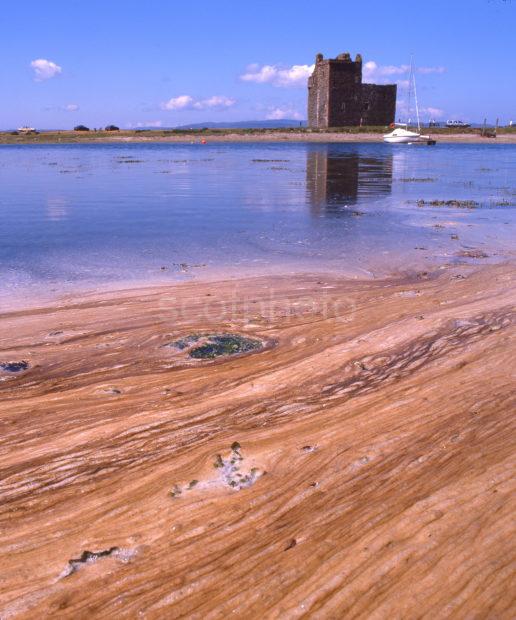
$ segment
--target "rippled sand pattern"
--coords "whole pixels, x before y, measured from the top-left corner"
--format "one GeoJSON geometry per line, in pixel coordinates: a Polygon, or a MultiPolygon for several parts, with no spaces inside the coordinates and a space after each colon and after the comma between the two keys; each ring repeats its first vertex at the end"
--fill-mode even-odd
{"type": "Polygon", "coordinates": [[[511,618],[514,613],[514,445],[515,441],[514,328],[516,294],[512,264],[459,272],[455,269],[390,280],[361,281],[317,276],[250,278],[236,282],[196,283],[73,298],[49,307],[1,314],[0,363],[27,361],[29,365],[0,375],[1,470],[0,495],[0,618],[41,618],[45,617],[242,618],[511,618]],[[194,359],[163,346],[196,333],[237,335],[265,346],[213,359],[194,359]]]}

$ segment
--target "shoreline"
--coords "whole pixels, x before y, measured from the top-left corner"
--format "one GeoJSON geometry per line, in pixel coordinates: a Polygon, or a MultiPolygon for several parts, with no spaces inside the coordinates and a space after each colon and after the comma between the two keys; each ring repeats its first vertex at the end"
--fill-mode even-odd
{"type": "MultiPolygon", "coordinates": [[[[354,131],[346,132],[342,131],[328,132],[251,130],[247,131],[216,130],[200,131],[153,131],[86,132],[64,131],[25,135],[12,135],[6,132],[0,132],[0,145],[59,144],[116,144],[139,143],[200,143],[204,140],[208,143],[281,143],[289,142],[332,143],[383,143],[382,134],[383,130],[367,132],[354,131]]],[[[516,144],[516,131],[508,130],[500,130],[496,138],[485,138],[474,132],[461,133],[440,131],[422,130],[440,143],[483,144],[516,144]]],[[[388,145],[396,147],[401,145],[388,145]]]]}
{"type": "Polygon", "coordinates": [[[242,616],[294,615],[301,605],[330,617],[371,614],[443,615],[459,594],[461,614],[502,615],[511,599],[499,560],[506,551],[514,510],[510,473],[515,464],[512,440],[514,393],[506,375],[513,361],[516,286],[513,260],[503,264],[452,269],[373,280],[307,274],[266,276],[98,293],[63,299],[53,305],[0,315],[3,336],[0,361],[27,361],[28,369],[0,380],[0,420],[3,432],[0,522],[4,538],[0,546],[5,576],[0,592],[0,609],[5,617],[112,615],[157,617],[237,612],[242,616]],[[236,334],[263,344],[259,351],[214,359],[192,359],[176,341],[205,333],[236,334]],[[483,580],[483,589],[468,589],[473,575],[483,580]],[[122,600],[129,588],[138,594],[122,600]],[[217,560],[205,553],[215,549],[217,560]]]}
{"type": "Polygon", "coordinates": [[[157,270],[162,276],[150,275],[128,279],[123,278],[104,281],[91,281],[64,285],[63,282],[39,283],[23,285],[13,290],[0,291],[0,318],[3,314],[56,306],[65,305],[73,300],[102,298],[121,295],[154,292],[165,292],[178,286],[188,285],[207,286],[219,283],[229,284],[256,279],[291,278],[330,278],[345,281],[383,281],[388,282],[402,279],[411,280],[421,273],[437,275],[444,271],[449,274],[460,273],[471,273],[489,266],[507,264],[514,260],[510,255],[491,256],[487,259],[469,259],[454,263],[445,260],[446,256],[418,257],[416,252],[416,256],[411,256],[410,269],[403,266],[403,260],[399,257],[392,259],[388,267],[370,262],[367,267],[356,264],[346,266],[338,265],[315,265],[302,262],[289,265],[272,264],[251,266],[207,265],[189,265],[185,262],[185,271],[157,270]]]}

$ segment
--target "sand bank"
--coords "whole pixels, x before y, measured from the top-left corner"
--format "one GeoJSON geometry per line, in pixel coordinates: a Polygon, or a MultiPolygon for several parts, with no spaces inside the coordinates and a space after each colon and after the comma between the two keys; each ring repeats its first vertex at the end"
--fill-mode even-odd
{"type": "Polygon", "coordinates": [[[1,361],[27,361],[28,369],[3,373],[0,388],[0,422],[2,426],[0,506],[1,542],[0,616],[5,617],[217,617],[232,613],[239,617],[297,617],[308,614],[324,617],[511,617],[511,538],[514,510],[514,384],[514,311],[516,296],[514,265],[505,264],[475,270],[464,267],[385,280],[363,281],[320,275],[261,277],[85,295],[43,307],[1,314],[1,361]],[[242,355],[200,360],[188,354],[205,334],[237,334],[260,344],[242,355]]]}

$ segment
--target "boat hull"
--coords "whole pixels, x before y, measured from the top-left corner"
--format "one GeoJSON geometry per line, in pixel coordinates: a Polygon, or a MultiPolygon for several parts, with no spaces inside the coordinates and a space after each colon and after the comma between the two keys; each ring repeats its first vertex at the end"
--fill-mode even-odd
{"type": "Polygon", "coordinates": [[[424,135],[411,131],[404,129],[398,128],[390,133],[383,135],[383,139],[385,143],[401,144],[424,143],[428,143],[430,140],[430,136],[424,135]]]}
{"type": "Polygon", "coordinates": [[[387,143],[411,144],[414,143],[427,143],[431,140],[429,136],[422,136],[410,137],[402,136],[404,137],[398,136],[384,136],[383,140],[387,143]]]}
{"type": "Polygon", "coordinates": [[[406,144],[411,143],[418,140],[417,138],[401,137],[384,137],[383,140],[387,143],[400,143],[398,144],[404,143],[406,144]]]}

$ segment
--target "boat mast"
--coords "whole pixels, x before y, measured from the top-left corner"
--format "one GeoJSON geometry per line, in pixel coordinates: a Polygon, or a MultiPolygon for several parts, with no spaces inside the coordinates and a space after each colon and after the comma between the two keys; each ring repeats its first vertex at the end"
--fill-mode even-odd
{"type": "Polygon", "coordinates": [[[410,66],[410,70],[408,84],[408,92],[407,113],[407,121],[406,125],[407,131],[409,128],[410,121],[411,105],[411,101],[412,79],[412,57],[411,55],[410,66]]]}
{"type": "Polygon", "coordinates": [[[415,71],[414,71],[412,59],[411,60],[411,70],[414,89],[414,94],[416,110],[418,133],[421,133],[420,122],[417,95],[417,93],[415,75],[415,71]]]}

